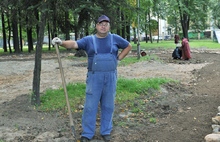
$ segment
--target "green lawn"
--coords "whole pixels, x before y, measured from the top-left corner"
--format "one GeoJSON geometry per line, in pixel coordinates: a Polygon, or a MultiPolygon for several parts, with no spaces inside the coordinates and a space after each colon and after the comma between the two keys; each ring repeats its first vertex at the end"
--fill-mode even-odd
{"type": "MultiPolygon", "coordinates": [[[[160,85],[174,80],[162,78],[142,79],[127,79],[119,77],[118,79],[117,86],[116,96],[115,100],[117,104],[121,104],[130,101],[134,103],[133,101],[141,96],[141,94],[146,93],[147,93],[148,89],[151,88],[158,90],[160,89],[160,85]]],[[[54,90],[52,89],[48,89],[40,99],[41,99],[41,106],[38,108],[40,109],[48,112],[56,110],[59,111],[66,111],[67,113],[66,104],[64,89],[62,88],[54,90]]],[[[78,108],[79,105],[83,105],[85,100],[85,94],[86,84],[84,83],[70,83],[65,87],[67,87],[68,95],[70,102],[70,106],[72,110],[73,111],[77,112],[78,108]]],[[[156,94],[152,93],[151,95],[152,97],[156,94]]]]}
{"type": "MultiPolygon", "coordinates": [[[[140,42],[140,45],[141,49],[151,49],[155,48],[162,47],[166,49],[172,48],[173,50],[176,46],[173,40],[169,41],[159,41],[159,43],[156,42],[158,41],[153,41],[153,43],[148,42],[147,44],[145,41],[140,42]]],[[[214,41],[210,39],[208,40],[190,40],[189,44],[191,48],[192,47],[197,47],[195,48],[202,47],[206,47],[210,49],[220,49],[220,44],[216,42],[212,42],[214,41]]],[[[43,48],[43,52],[55,52],[55,48],[51,48],[51,50],[48,50],[48,45],[44,45],[43,48]]],[[[8,52],[4,53],[4,51],[2,47],[0,47],[0,55],[4,54],[8,54],[9,53],[9,49],[8,48],[8,52]]],[[[137,49],[137,44],[134,44],[134,42],[131,42],[132,48],[133,49],[137,49]]],[[[26,46],[23,47],[23,52],[28,52],[28,47],[26,46]]],[[[61,47],[60,46],[60,50],[66,50],[65,48],[61,47]]],[[[14,52],[14,50],[11,51],[14,52]]],[[[35,44],[34,47],[35,49],[35,44]]]]}
{"type": "MultiPolygon", "coordinates": [[[[141,49],[152,49],[162,47],[166,49],[172,48],[173,49],[177,46],[175,45],[173,40],[169,41],[159,41],[159,43],[156,42],[158,41],[153,41],[153,43],[150,42],[146,43],[145,41],[141,41],[140,44],[141,49]]],[[[214,40],[208,39],[210,40],[190,40],[189,45],[191,47],[196,47],[194,48],[201,47],[206,47],[210,49],[220,49],[220,44],[216,42],[212,41],[214,40]]],[[[51,50],[48,50],[48,45],[44,45],[43,48],[43,52],[56,52],[56,49],[51,47],[51,50]]],[[[8,48],[8,52],[5,53],[2,47],[0,47],[0,55],[4,54],[8,54],[9,53],[9,49],[8,48]]],[[[134,44],[134,42],[131,42],[132,48],[133,49],[137,49],[137,44],[134,44]]],[[[23,47],[23,53],[28,52],[28,47],[26,46],[23,47]]],[[[60,51],[65,50],[66,50],[65,48],[61,47],[60,46],[60,51]]],[[[12,48],[12,52],[14,52],[13,47],[12,48]]],[[[34,44],[34,48],[36,47],[34,44]]]]}
{"type": "MultiPolygon", "coordinates": [[[[156,42],[158,41],[153,41],[153,43],[149,42],[147,43],[144,41],[140,42],[140,45],[141,49],[151,49],[161,47],[163,47],[167,49],[170,48],[174,49],[177,46],[174,44],[174,40],[170,40],[172,41],[159,41],[159,43],[156,42]]],[[[198,48],[199,47],[206,47],[210,49],[220,49],[220,44],[216,42],[212,42],[214,41],[210,39],[211,40],[190,40],[189,43],[190,47],[194,47],[198,48]]],[[[132,49],[137,49],[137,44],[134,44],[134,42],[131,42],[132,46],[132,49]]]]}

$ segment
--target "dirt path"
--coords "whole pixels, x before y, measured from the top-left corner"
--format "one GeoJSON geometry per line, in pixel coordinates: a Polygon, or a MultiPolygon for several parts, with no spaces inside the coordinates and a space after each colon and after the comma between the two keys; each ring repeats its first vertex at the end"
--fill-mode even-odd
{"type": "MultiPolygon", "coordinates": [[[[0,70],[0,89],[1,87],[0,94],[1,94],[0,99],[0,103],[10,100],[14,98],[19,95],[24,94],[31,93],[33,79],[34,61],[32,58],[29,62],[27,58],[22,61],[12,61],[0,62],[1,69],[0,70]]],[[[210,63],[190,64],[184,64],[184,65],[172,63],[161,63],[153,60],[149,62],[140,62],[129,66],[123,67],[118,67],[118,75],[127,78],[140,78],[159,77],[170,78],[176,80],[181,81],[185,84],[188,84],[193,76],[191,72],[195,69],[200,69],[210,63]]],[[[49,88],[58,89],[62,82],[60,75],[59,66],[56,58],[49,60],[42,60],[41,82],[40,91],[42,92],[49,88]]],[[[86,64],[86,61],[74,60],[70,61],[67,59],[63,58],[62,62],[64,70],[66,82],[80,82],[78,81],[84,82],[86,78],[86,74],[87,70],[84,64],[86,64]]],[[[64,57],[72,56],[72,53],[68,54],[64,54],[60,56],[64,57]]]]}
{"type": "MultiPolygon", "coordinates": [[[[172,50],[165,50],[164,49],[147,51],[149,54],[156,54],[164,62],[159,62],[155,60],[141,62],[125,67],[118,67],[118,75],[127,78],[145,78],[160,77],[169,78],[180,81],[182,85],[174,84],[169,84],[162,86],[162,90],[158,94],[158,98],[164,99],[155,99],[153,104],[145,104],[145,111],[155,115],[157,122],[156,124],[150,123],[148,119],[138,118],[140,121],[129,122],[136,125],[134,126],[128,125],[127,127],[115,126],[112,135],[112,141],[138,141],[143,140],[164,142],[202,141],[206,135],[212,132],[211,127],[211,117],[216,115],[218,105],[219,96],[217,95],[220,90],[218,80],[220,79],[219,74],[220,67],[218,60],[220,56],[216,50],[196,49],[192,49],[192,58],[189,62],[177,60],[172,60],[171,56],[172,50]],[[137,126],[138,122],[143,126],[137,126]]],[[[51,114],[43,113],[33,109],[27,100],[27,94],[31,92],[33,78],[34,60],[29,60],[30,56],[22,56],[0,57],[0,108],[0,139],[16,141],[33,141],[49,139],[64,141],[72,138],[71,133],[67,131],[69,126],[65,123],[69,119],[61,117],[59,113],[51,114]],[[10,58],[11,61],[4,61],[10,58]]],[[[41,82],[41,93],[49,88],[57,89],[62,84],[58,67],[58,63],[55,55],[43,55],[43,58],[51,58],[42,61],[41,82]]],[[[85,81],[86,73],[85,61],[80,61],[79,59],[71,60],[62,58],[62,62],[64,69],[66,82],[74,82],[85,81]]],[[[77,134],[79,136],[82,129],[80,125],[81,116],[74,113],[74,119],[77,124],[77,134]]],[[[115,121],[122,121],[120,114],[113,117],[115,121]]],[[[97,125],[97,133],[94,138],[100,140],[99,129],[97,125]]],[[[67,57],[73,55],[73,53],[62,53],[62,57],[67,57]]],[[[124,121],[128,123],[126,119],[124,121]]]]}

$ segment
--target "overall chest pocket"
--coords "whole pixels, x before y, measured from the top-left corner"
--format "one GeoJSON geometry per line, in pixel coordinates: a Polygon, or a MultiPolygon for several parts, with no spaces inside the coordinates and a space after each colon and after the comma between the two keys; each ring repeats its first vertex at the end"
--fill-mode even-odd
{"type": "Polygon", "coordinates": [[[112,71],[116,70],[117,66],[117,61],[114,56],[115,55],[108,53],[110,54],[100,54],[94,55],[93,63],[92,66],[92,70],[95,71],[112,71]]]}

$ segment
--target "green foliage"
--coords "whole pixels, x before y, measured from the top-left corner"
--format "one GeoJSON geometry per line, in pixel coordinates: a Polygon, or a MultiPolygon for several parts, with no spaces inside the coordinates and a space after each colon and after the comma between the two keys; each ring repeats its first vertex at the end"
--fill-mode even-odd
{"type": "Polygon", "coordinates": [[[141,112],[141,109],[138,107],[134,108],[132,111],[135,113],[141,112]]]}
{"type": "Polygon", "coordinates": [[[128,124],[124,122],[122,122],[118,124],[120,125],[118,126],[123,126],[128,124]]]}
{"type": "Polygon", "coordinates": [[[155,123],[158,121],[154,118],[150,118],[150,122],[155,123]]]}
{"type": "Polygon", "coordinates": [[[16,129],[18,126],[16,123],[15,125],[16,129]]]}
{"type": "Polygon", "coordinates": [[[220,1],[216,0],[213,0],[212,3],[211,7],[212,11],[211,15],[212,13],[212,20],[215,22],[212,24],[220,29],[220,1]]]}
{"type": "Polygon", "coordinates": [[[193,30],[200,31],[205,29],[209,26],[207,25],[208,17],[208,6],[210,5],[210,1],[208,0],[202,0],[204,1],[198,0],[193,0],[189,1],[181,0],[169,0],[168,3],[168,14],[167,12],[168,17],[168,21],[171,26],[175,27],[175,33],[177,33],[180,27],[178,23],[181,23],[181,27],[183,31],[185,37],[187,37],[187,34],[188,30],[193,30]]]}

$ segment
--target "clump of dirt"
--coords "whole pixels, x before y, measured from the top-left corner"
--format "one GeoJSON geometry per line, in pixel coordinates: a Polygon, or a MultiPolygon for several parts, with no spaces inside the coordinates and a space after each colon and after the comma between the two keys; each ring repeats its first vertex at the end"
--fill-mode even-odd
{"type": "MultiPolygon", "coordinates": [[[[147,55],[156,54],[162,62],[154,60],[141,62],[124,67],[118,67],[118,75],[127,78],[146,78],[159,77],[170,78],[180,82],[172,82],[162,85],[160,90],[147,90],[136,100],[122,104],[115,104],[115,111],[113,120],[114,126],[111,134],[113,142],[129,141],[168,141],[172,142],[183,141],[191,142],[202,141],[206,135],[212,132],[211,125],[211,117],[216,115],[216,111],[219,104],[219,94],[220,88],[217,82],[220,79],[219,74],[220,66],[217,60],[219,57],[219,51],[203,49],[192,49],[192,59],[189,61],[173,60],[171,56],[173,50],[166,50],[162,48],[158,50],[152,50],[146,51],[147,55]]],[[[0,94],[1,92],[0,101],[1,101],[0,108],[0,140],[13,141],[73,141],[73,136],[69,126],[69,119],[61,112],[43,112],[30,106],[29,97],[28,93],[32,86],[34,63],[34,59],[22,56],[23,59],[12,59],[15,58],[22,58],[19,56],[6,58],[6,56],[0,58],[0,64],[2,68],[0,70],[0,94]]],[[[48,55],[43,55],[43,57],[50,57],[50,59],[43,59],[42,63],[41,80],[41,93],[50,88],[58,89],[62,83],[55,54],[52,53],[48,55]]],[[[86,61],[82,61],[78,59],[66,59],[66,57],[71,56],[75,53],[61,53],[66,82],[84,82],[86,75],[86,61]]],[[[73,118],[77,135],[78,140],[82,131],[81,122],[81,112],[73,112],[73,118]]],[[[100,126],[100,110],[97,115],[96,133],[92,141],[103,140],[99,134],[100,126]]],[[[129,54],[130,57],[135,54],[129,54]]]]}

